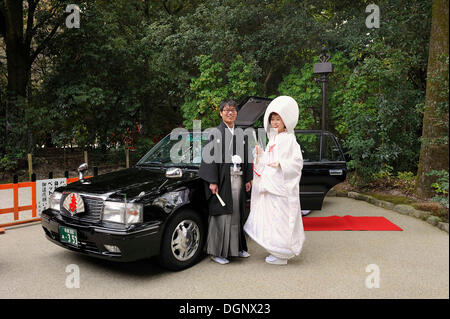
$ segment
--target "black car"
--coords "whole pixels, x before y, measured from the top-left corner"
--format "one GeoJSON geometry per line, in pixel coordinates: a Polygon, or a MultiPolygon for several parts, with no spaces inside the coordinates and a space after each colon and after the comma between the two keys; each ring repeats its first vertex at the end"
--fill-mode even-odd
{"type": "MultiPolygon", "coordinates": [[[[206,223],[208,214],[203,182],[197,175],[200,159],[194,159],[193,148],[194,143],[204,144],[206,138],[187,131],[177,140],[172,140],[169,134],[150,150],[134,167],[85,179],[80,174],[80,180],[55,190],[51,197],[49,208],[41,213],[42,226],[48,239],[54,243],[71,250],[93,256],[116,261],[132,261],[155,256],[164,267],[173,270],[180,270],[191,266],[198,261],[202,253],[207,231],[206,223]],[[188,155],[194,160],[172,163],[170,153],[175,143],[187,143],[188,155]]],[[[304,164],[300,186],[301,209],[320,210],[326,193],[335,185],[345,180],[346,174],[346,162],[339,143],[331,133],[319,131],[305,131],[297,130],[296,135],[303,152],[304,164]]],[[[271,99],[249,97],[238,106],[238,115],[235,126],[245,128],[254,125],[264,112],[271,99]]],[[[88,167],[82,166],[81,171],[88,167]]]]}

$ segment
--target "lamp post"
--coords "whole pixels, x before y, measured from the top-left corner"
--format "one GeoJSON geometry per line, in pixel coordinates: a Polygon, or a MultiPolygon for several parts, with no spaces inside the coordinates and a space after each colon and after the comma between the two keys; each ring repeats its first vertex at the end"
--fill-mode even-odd
{"type": "Polygon", "coordinates": [[[326,128],[326,82],[328,81],[328,77],[333,71],[333,67],[332,63],[328,62],[330,58],[330,56],[327,51],[326,47],[323,47],[319,56],[320,62],[314,64],[313,73],[320,76],[314,79],[316,83],[321,82],[322,84],[322,121],[321,125],[320,148],[320,159],[322,159],[322,150],[324,149],[323,144],[323,135],[326,128]]]}

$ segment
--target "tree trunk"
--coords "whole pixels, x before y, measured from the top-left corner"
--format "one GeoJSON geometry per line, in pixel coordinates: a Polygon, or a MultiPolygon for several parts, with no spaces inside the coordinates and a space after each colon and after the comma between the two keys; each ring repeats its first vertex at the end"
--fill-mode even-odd
{"type": "Polygon", "coordinates": [[[24,48],[23,19],[23,5],[22,1],[12,0],[6,0],[4,8],[6,29],[5,38],[7,62],[8,76],[8,84],[7,88],[9,93],[14,93],[24,97],[26,96],[26,89],[28,80],[27,69],[28,62],[27,59],[28,57],[24,48]]]}
{"type": "Polygon", "coordinates": [[[448,170],[449,162],[449,153],[448,142],[444,144],[429,143],[438,138],[448,135],[448,126],[437,125],[438,120],[442,120],[442,115],[436,115],[436,104],[442,102],[442,83],[434,79],[438,70],[441,74],[448,73],[448,65],[445,67],[444,61],[440,58],[443,53],[448,57],[449,51],[449,4],[448,0],[434,0],[432,10],[432,21],[428,61],[427,80],[425,104],[423,123],[422,142],[416,184],[416,192],[419,197],[425,198],[429,198],[432,194],[431,184],[435,178],[431,176],[426,176],[427,173],[433,170],[448,170]]]}
{"type": "Polygon", "coordinates": [[[5,38],[8,76],[7,93],[7,103],[6,116],[7,120],[10,113],[17,104],[17,98],[21,97],[25,100],[29,73],[28,60],[28,56],[24,47],[23,28],[23,2],[15,0],[6,0],[4,4],[5,32],[5,38]]]}
{"type": "Polygon", "coordinates": [[[26,47],[26,41],[24,41],[23,1],[11,0],[5,0],[2,4],[1,10],[3,15],[5,28],[4,31],[4,39],[6,47],[6,52],[8,79],[6,96],[5,113],[6,124],[5,129],[6,145],[20,145],[26,143],[27,135],[22,136],[20,127],[27,101],[27,86],[29,81],[30,69],[26,47]]]}
{"type": "Polygon", "coordinates": [[[269,71],[265,78],[264,83],[264,93],[266,97],[268,94],[268,86],[269,82],[271,79],[273,72],[274,68],[275,67],[271,66],[269,71]]]}

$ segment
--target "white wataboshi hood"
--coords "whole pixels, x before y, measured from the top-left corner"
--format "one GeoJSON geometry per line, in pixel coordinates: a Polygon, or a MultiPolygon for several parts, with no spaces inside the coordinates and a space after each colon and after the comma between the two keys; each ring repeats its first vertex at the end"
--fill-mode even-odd
{"type": "Polygon", "coordinates": [[[298,105],[296,101],[292,97],[288,96],[279,96],[272,101],[268,106],[265,112],[264,119],[264,127],[266,131],[269,138],[270,139],[273,134],[276,134],[275,130],[272,128],[269,122],[269,117],[272,112],[279,114],[283,121],[288,132],[289,133],[294,133],[294,130],[298,122],[299,112],[298,105]]]}

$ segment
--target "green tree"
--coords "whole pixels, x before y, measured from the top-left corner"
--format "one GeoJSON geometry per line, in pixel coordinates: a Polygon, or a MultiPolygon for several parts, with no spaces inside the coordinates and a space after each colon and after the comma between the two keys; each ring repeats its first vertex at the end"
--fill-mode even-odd
{"type": "Polygon", "coordinates": [[[144,81],[147,77],[146,69],[139,44],[141,25],[139,21],[140,13],[124,0],[112,3],[92,2],[83,8],[82,25],[79,29],[66,30],[57,37],[58,44],[49,51],[53,64],[52,71],[42,84],[41,98],[47,102],[50,122],[49,130],[53,132],[53,141],[60,146],[66,145],[73,140],[80,146],[86,147],[98,143],[104,148],[109,147],[117,143],[123,144],[127,130],[134,128],[140,119],[139,113],[147,88],[144,81]]]}
{"type": "MultiPolygon", "coordinates": [[[[334,96],[342,103],[329,103],[334,105],[330,113],[333,114],[334,128],[343,140],[343,146],[353,159],[349,166],[356,170],[356,181],[365,184],[371,181],[375,173],[383,170],[387,165],[397,171],[416,171],[419,151],[418,143],[421,133],[421,110],[425,93],[427,50],[431,18],[431,7],[429,2],[411,0],[406,7],[402,0],[378,1],[381,14],[381,24],[379,29],[368,29],[365,25],[367,1],[338,2],[318,1],[315,5],[316,16],[329,31],[324,34],[324,41],[330,49],[331,53],[338,51],[349,61],[344,64],[351,70],[348,77],[344,76],[337,86],[344,85],[334,96]],[[418,24],[424,27],[417,28],[418,24]]],[[[329,101],[333,99],[331,94],[329,101]]]]}
{"type": "Polygon", "coordinates": [[[216,126],[220,123],[219,108],[220,102],[227,99],[234,99],[238,102],[244,97],[256,94],[256,83],[252,78],[257,72],[257,67],[253,62],[245,63],[242,57],[238,56],[230,65],[227,72],[222,62],[214,62],[210,56],[199,56],[199,67],[200,73],[199,77],[192,79],[190,87],[191,93],[181,108],[185,119],[183,123],[185,127],[192,128],[193,120],[201,120],[202,128],[216,126]]]}
{"type": "MultiPolygon", "coordinates": [[[[297,127],[299,129],[321,129],[322,96],[321,85],[315,81],[318,76],[313,73],[313,64],[319,62],[317,54],[311,63],[306,63],[300,70],[293,68],[289,74],[284,77],[278,88],[278,94],[292,96],[297,102],[299,106],[299,121],[297,127]]],[[[344,110],[342,106],[345,92],[345,87],[351,72],[348,66],[349,60],[345,58],[342,52],[335,52],[329,61],[333,64],[334,72],[331,74],[327,83],[327,129],[341,136],[345,136],[348,132],[347,124],[343,117],[344,110]]]]}
{"type": "Polygon", "coordinates": [[[31,104],[32,94],[32,69],[38,58],[54,39],[56,33],[63,24],[65,12],[65,5],[59,1],[21,0],[0,0],[0,35],[3,39],[6,56],[7,74],[7,83],[4,101],[1,106],[2,110],[0,113],[2,117],[0,121],[1,129],[0,152],[3,158],[3,163],[7,163],[8,168],[16,166],[19,159],[24,157],[25,153],[33,151],[34,145],[32,128],[33,112],[31,104]]]}

